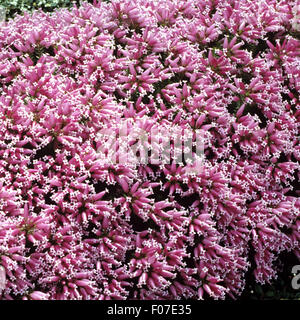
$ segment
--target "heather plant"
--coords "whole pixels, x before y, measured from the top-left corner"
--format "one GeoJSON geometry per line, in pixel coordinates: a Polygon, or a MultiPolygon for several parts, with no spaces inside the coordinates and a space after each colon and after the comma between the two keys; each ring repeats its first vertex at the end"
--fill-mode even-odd
{"type": "Polygon", "coordinates": [[[271,286],[283,269],[286,255],[296,262],[300,261],[299,138],[299,84],[300,62],[299,53],[298,2],[289,0],[230,1],[208,0],[114,0],[88,3],[49,13],[34,11],[0,23],[0,296],[3,300],[19,299],[90,299],[94,300],[123,299],[237,299],[250,287],[260,285],[271,286]],[[199,141],[201,152],[196,152],[199,141]]]}

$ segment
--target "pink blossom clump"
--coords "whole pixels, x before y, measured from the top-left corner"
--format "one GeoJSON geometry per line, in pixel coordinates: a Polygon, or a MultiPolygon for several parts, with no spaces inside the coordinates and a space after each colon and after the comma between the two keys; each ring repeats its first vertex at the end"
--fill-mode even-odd
{"type": "MultiPolygon", "coordinates": [[[[300,260],[299,166],[300,154],[299,136],[300,44],[299,2],[295,0],[134,0],[114,0],[107,2],[82,3],[80,7],[58,10],[51,14],[37,11],[0,23],[0,262],[1,277],[0,299],[98,300],[121,299],[212,299],[239,298],[251,276],[260,284],[272,282],[278,275],[282,254],[288,252],[300,260]],[[121,132],[125,119],[130,129],[130,146],[140,138],[139,132],[149,132],[156,127],[188,129],[194,142],[196,129],[204,132],[204,159],[200,167],[193,161],[176,161],[152,163],[148,161],[122,162],[124,141],[111,143],[110,137],[121,132]]],[[[149,145],[150,136],[146,135],[140,144],[149,145]]],[[[171,150],[177,149],[173,140],[171,150]]]]}

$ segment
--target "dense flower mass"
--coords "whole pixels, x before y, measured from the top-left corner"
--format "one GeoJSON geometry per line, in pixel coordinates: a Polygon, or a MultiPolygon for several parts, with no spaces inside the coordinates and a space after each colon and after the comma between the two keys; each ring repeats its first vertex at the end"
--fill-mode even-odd
{"type": "Polygon", "coordinates": [[[300,112],[299,107],[300,77],[299,6],[297,0],[133,0],[111,0],[57,11],[51,15],[38,11],[0,23],[0,299],[212,299],[238,298],[241,294],[250,275],[260,284],[276,279],[282,252],[292,252],[300,261],[300,206],[298,182],[300,154],[299,135],[300,112]],[[205,133],[203,137],[204,158],[201,164],[185,159],[178,161],[178,147],[175,140],[170,141],[171,161],[144,161],[148,155],[144,147],[161,152],[168,143],[163,133],[153,138],[146,134],[162,127],[169,131],[188,130],[190,139],[195,143],[197,130],[205,133]],[[121,135],[125,121],[130,133],[127,143],[131,146],[136,144],[140,161],[123,161],[125,141],[109,139],[121,135]],[[157,148],[151,149],[151,138],[156,139],[157,148]]]}

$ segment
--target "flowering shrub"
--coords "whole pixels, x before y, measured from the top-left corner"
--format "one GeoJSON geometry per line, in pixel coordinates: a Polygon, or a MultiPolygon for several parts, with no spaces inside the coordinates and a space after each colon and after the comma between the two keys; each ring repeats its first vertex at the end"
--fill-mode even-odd
{"type": "MultiPolygon", "coordinates": [[[[93,4],[84,3],[70,11],[62,9],[52,14],[37,12],[18,17],[0,25],[0,254],[1,280],[0,293],[2,299],[212,299],[238,298],[243,291],[249,276],[259,283],[268,283],[277,277],[282,253],[289,252],[300,260],[300,205],[298,188],[300,151],[299,140],[299,74],[299,29],[294,19],[297,1],[285,0],[236,1],[202,0],[114,0],[93,4]],[[129,146],[138,142],[147,147],[152,137],[146,134],[139,140],[139,132],[148,133],[157,127],[187,129],[194,143],[198,129],[205,133],[202,140],[204,157],[201,163],[185,160],[177,161],[175,140],[169,143],[173,155],[170,162],[122,161],[124,140],[110,141],[110,137],[120,135],[125,120],[129,132],[129,146]]],[[[165,140],[160,134],[157,143],[165,140]]]]}

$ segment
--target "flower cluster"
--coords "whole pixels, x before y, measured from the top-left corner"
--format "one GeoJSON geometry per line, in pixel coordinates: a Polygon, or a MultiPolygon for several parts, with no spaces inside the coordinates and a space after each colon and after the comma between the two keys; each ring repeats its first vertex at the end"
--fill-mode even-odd
{"type": "Polygon", "coordinates": [[[281,252],[291,252],[300,260],[300,191],[296,184],[300,177],[299,111],[300,71],[299,29],[294,19],[297,0],[227,0],[113,0],[109,3],[103,1],[85,2],[79,7],[58,10],[52,14],[36,11],[0,24],[0,264],[1,277],[0,299],[102,299],[220,299],[240,297],[250,276],[260,283],[271,282],[277,275],[281,252]],[[189,133],[181,138],[192,141],[188,153],[196,157],[197,132],[202,132],[203,160],[181,157],[182,149],[175,134],[180,131],[189,133]],[[170,141],[165,132],[175,132],[170,141]],[[172,155],[168,160],[165,149],[169,149],[172,155]]]}

